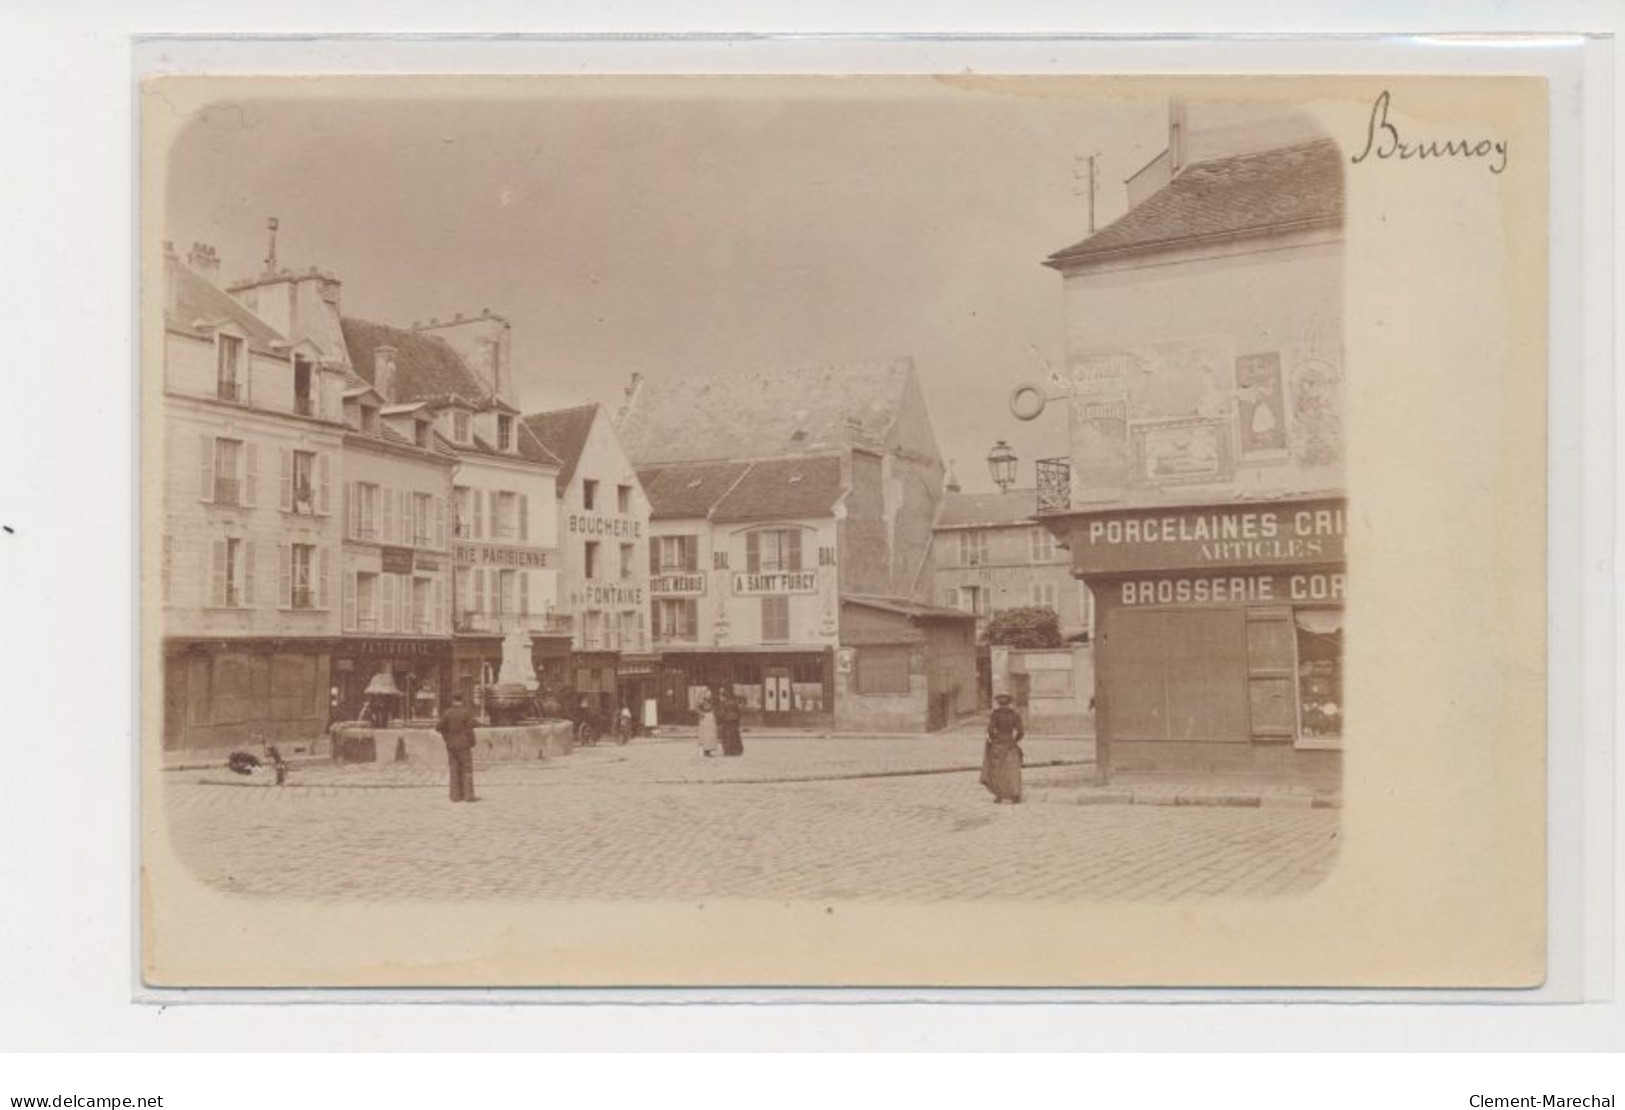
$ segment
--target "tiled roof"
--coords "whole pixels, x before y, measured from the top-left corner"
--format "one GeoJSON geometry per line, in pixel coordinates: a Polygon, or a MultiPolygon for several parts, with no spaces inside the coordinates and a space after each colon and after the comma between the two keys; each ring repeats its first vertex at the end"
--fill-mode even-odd
{"type": "Polygon", "coordinates": [[[481,381],[449,344],[439,337],[344,316],[341,324],[351,363],[358,375],[372,385],[374,375],[374,350],[381,345],[396,348],[396,378],[394,396],[386,398],[389,402],[442,400],[450,394],[478,406],[488,403],[490,394],[481,381]]]}
{"type": "Polygon", "coordinates": [[[652,519],[681,519],[705,517],[748,468],[749,463],[680,464],[638,470],[638,478],[650,502],[652,519]]]}
{"type": "Polygon", "coordinates": [[[891,428],[913,375],[912,359],[902,358],[891,361],[705,376],[685,375],[663,380],[642,380],[617,428],[629,455],[640,464],[762,458],[847,448],[854,440],[880,445],[891,428]]]}
{"type": "Polygon", "coordinates": [[[521,423],[524,430],[520,434],[520,450],[523,455],[537,449],[562,468],[558,480],[561,494],[572,478],[600,407],[597,403],[523,416],[521,423]]]}
{"type": "Polygon", "coordinates": [[[1036,510],[1036,489],[1027,488],[991,493],[946,493],[942,499],[936,528],[952,528],[1011,526],[1033,523],[1036,510]]]}
{"type": "Polygon", "coordinates": [[[874,595],[842,594],[842,604],[852,604],[921,620],[941,620],[974,621],[975,616],[962,610],[942,607],[918,602],[907,599],[874,595]]]}
{"type": "Polygon", "coordinates": [[[240,302],[199,275],[178,259],[166,259],[166,265],[172,268],[174,287],[174,303],[165,312],[166,324],[169,329],[203,337],[210,333],[199,328],[199,324],[214,324],[228,319],[246,334],[250,348],[268,354],[285,355],[287,350],[284,337],[240,302]]]}
{"type": "Polygon", "coordinates": [[[1169,248],[1191,240],[1262,233],[1293,227],[1339,225],[1343,215],[1344,185],[1342,159],[1336,141],[1327,139],[1211,160],[1186,166],[1168,184],[1099,232],[1050,256],[1046,264],[1057,267],[1090,259],[1169,248]]]}
{"type": "Polygon", "coordinates": [[[740,522],[827,516],[844,493],[840,457],[825,456],[760,461],[753,464],[713,508],[712,519],[719,522],[740,522]]]}

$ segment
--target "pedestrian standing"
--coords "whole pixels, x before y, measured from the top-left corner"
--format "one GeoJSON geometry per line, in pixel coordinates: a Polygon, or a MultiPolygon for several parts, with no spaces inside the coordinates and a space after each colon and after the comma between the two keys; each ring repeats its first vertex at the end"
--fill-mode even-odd
{"type": "Polygon", "coordinates": [[[714,700],[709,689],[701,697],[698,707],[698,728],[697,739],[703,756],[709,757],[718,753],[718,734],[714,700]]]}
{"type": "Polygon", "coordinates": [[[1021,716],[1012,706],[1012,697],[1006,693],[996,696],[996,706],[989,715],[984,760],[980,781],[994,796],[995,803],[1003,802],[1020,803],[1022,795],[1022,774],[1023,754],[1019,744],[1024,737],[1024,728],[1021,716]]]}
{"type": "Polygon", "coordinates": [[[477,800],[474,793],[472,753],[476,743],[473,714],[466,706],[464,696],[455,692],[450,699],[450,705],[442,714],[438,722],[438,730],[447,748],[450,783],[450,801],[455,802],[472,802],[477,800]]]}
{"type": "Polygon", "coordinates": [[[724,689],[720,696],[716,710],[718,738],[724,756],[734,757],[743,755],[741,728],[742,712],[738,697],[731,689],[724,689]]]}

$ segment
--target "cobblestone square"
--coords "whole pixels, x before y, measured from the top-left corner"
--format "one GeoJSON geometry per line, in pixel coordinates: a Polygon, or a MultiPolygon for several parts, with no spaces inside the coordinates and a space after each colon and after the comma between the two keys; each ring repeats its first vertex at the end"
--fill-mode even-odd
{"type": "MultiPolygon", "coordinates": [[[[454,899],[467,898],[679,900],[721,898],[935,902],[959,900],[1159,900],[1290,896],[1315,886],[1333,864],[1337,846],[1337,809],[1163,805],[995,805],[977,781],[978,740],[970,734],[912,739],[749,738],[744,759],[701,759],[691,742],[642,740],[624,748],[591,748],[557,760],[479,766],[477,805],[450,804],[444,763],[298,767],[284,788],[209,770],[166,773],[163,800],[177,854],[202,880],[224,891],[269,898],[454,899]]],[[[1029,743],[1028,792],[1077,771],[1082,741],[1037,739],[1029,743]]]]}

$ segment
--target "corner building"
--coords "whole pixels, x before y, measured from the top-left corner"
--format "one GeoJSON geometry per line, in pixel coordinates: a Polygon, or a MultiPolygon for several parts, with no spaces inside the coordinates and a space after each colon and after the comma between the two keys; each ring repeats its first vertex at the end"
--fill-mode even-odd
{"type": "Polygon", "coordinates": [[[1176,103],[1171,107],[1168,147],[1128,182],[1131,207],[1121,219],[1045,261],[1062,275],[1071,390],[1069,456],[1039,463],[1039,517],[1071,552],[1072,572],[1089,586],[1096,602],[1098,761],[1103,773],[1116,777],[1150,774],[1331,784],[1340,777],[1345,717],[1342,690],[1343,605],[1349,587],[1344,549],[1347,516],[1342,423],[1343,167],[1338,146],[1305,117],[1270,106],[1176,103]]]}

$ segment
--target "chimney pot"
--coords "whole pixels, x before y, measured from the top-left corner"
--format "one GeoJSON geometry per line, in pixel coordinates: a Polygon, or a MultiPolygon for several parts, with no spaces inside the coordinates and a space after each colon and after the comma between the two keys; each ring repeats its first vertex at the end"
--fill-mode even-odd
{"type": "Polygon", "coordinates": [[[397,348],[387,345],[380,345],[374,348],[374,375],[373,386],[386,402],[394,401],[395,397],[397,348]]]}

